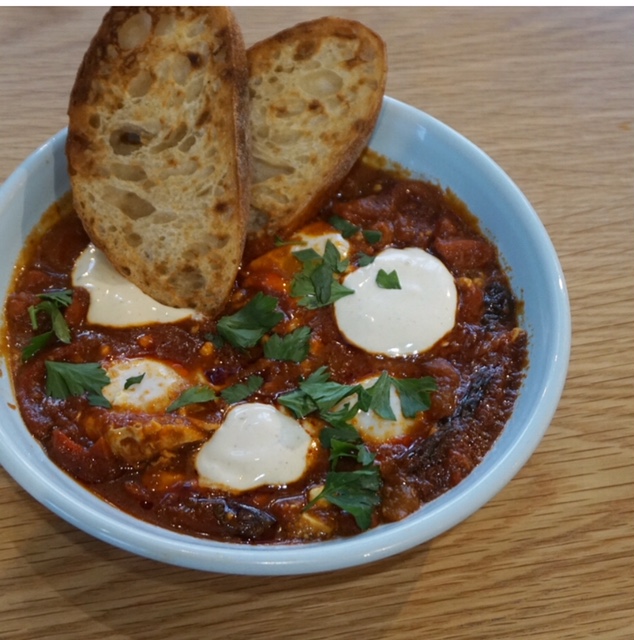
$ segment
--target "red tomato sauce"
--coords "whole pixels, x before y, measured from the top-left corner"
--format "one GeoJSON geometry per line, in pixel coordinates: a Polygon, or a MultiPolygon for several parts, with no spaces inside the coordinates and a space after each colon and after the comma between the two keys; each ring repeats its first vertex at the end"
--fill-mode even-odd
{"type": "MultiPolygon", "coordinates": [[[[211,385],[221,388],[245,381],[252,374],[263,378],[262,386],[249,400],[271,404],[324,364],[336,382],[349,383],[385,371],[396,378],[431,376],[437,381],[431,404],[408,435],[372,447],[381,476],[380,503],[373,511],[371,527],[402,519],[460,482],[476,467],[498,437],[512,413],[527,361],[527,335],[518,327],[521,304],[514,295],[494,245],[482,233],[473,217],[455,197],[430,183],[412,179],[360,162],[314,219],[326,228],[333,214],[365,230],[380,231],[380,241],[372,243],[361,232],[349,237],[350,256],[373,255],[388,247],[420,247],[442,260],[454,277],[459,297],[455,327],[429,350],[413,356],[394,358],[367,353],[348,342],[339,332],[331,306],[317,309],[301,308],[290,294],[290,283],[300,264],[291,254],[292,246],[277,249],[244,263],[224,314],[233,313],[258,292],[277,297],[284,319],[275,330],[282,333],[296,326],[309,326],[312,331],[310,354],[300,363],[266,359],[261,345],[246,349],[215,345],[209,338],[216,330],[216,319],[187,320],[172,324],[125,328],[91,325],[87,320],[89,292],[77,288],[64,315],[73,337],[69,345],[54,341],[24,363],[20,354],[35,334],[28,311],[42,292],[72,288],[71,273],[75,260],[90,241],[67,201],[56,204],[25,249],[5,310],[6,337],[10,366],[19,408],[27,427],[59,467],[105,500],[140,519],[195,536],[244,543],[303,542],[357,534],[360,528],[350,514],[331,504],[318,504],[311,510],[318,522],[303,517],[311,489],[323,485],[328,468],[328,450],[321,450],[302,480],[285,486],[269,486],[234,494],[200,486],[193,462],[200,441],[134,464],[116,457],[103,436],[106,425],[134,424],[135,417],[90,404],[84,396],[56,399],[47,395],[45,361],[94,362],[117,358],[154,357],[186,370],[202,371],[211,385]]],[[[183,420],[220,423],[228,405],[221,400],[189,406],[179,412],[183,420]]],[[[257,247],[249,247],[249,255],[257,255],[257,247]]]]}

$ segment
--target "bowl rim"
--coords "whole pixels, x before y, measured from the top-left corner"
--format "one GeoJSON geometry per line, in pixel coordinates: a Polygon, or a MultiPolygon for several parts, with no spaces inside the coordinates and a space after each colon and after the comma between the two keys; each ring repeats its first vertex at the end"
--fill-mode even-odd
{"type": "MultiPolygon", "coordinates": [[[[181,567],[228,574],[273,576],[316,573],[353,567],[386,558],[420,545],[447,531],[473,514],[502,489],[524,465],[537,447],[552,420],[564,388],[570,354],[571,330],[569,301],[561,265],[548,235],[532,206],[506,173],[486,154],[463,136],[433,117],[411,106],[386,96],[378,125],[386,127],[394,117],[413,122],[446,141],[471,162],[476,162],[494,184],[503,186],[531,228],[541,249],[540,259],[545,261],[553,279],[550,295],[555,320],[549,339],[553,349],[551,360],[546,365],[547,377],[542,381],[539,402],[531,411],[526,422],[508,436],[514,446],[502,452],[500,442],[509,430],[507,425],[489,453],[463,481],[400,522],[385,524],[353,537],[298,545],[253,545],[210,541],[171,531],[136,519],[108,504],[77,483],[52,463],[32,436],[32,443],[21,449],[9,440],[0,449],[0,464],[32,497],[66,521],[94,537],[131,553],[181,567]],[[489,454],[497,449],[495,458],[489,454]]],[[[30,155],[0,186],[0,229],[3,223],[3,212],[24,188],[28,177],[64,152],[67,129],[62,129],[30,155]]],[[[0,354],[0,385],[11,384],[4,360],[0,354]]],[[[15,419],[14,429],[19,429],[19,410],[8,407],[6,415],[15,419]]],[[[5,422],[0,421],[0,436],[5,436],[5,422]]],[[[64,189],[63,178],[52,190],[64,189]]],[[[49,205],[64,194],[54,193],[49,205]]],[[[5,408],[0,405],[0,418],[5,408]]]]}

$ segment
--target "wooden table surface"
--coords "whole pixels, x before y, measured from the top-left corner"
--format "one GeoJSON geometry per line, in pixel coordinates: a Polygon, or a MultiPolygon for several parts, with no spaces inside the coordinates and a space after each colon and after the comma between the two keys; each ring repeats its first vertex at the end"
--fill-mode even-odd
{"type": "MultiPolygon", "coordinates": [[[[634,10],[630,8],[550,9],[313,8],[236,8],[247,45],[295,22],[329,13],[360,20],[384,36],[391,59],[387,94],[423,110],[461,132],[493,157],[518,184],[540,215],[558,251],[567,280],[573,316],[573,347],[567,386],[549,432],[529,462],[499,495],[465,522],[441,536],[402,555],[366,566],[328,574],[274,578],[237,577],[186,570],[137,557],[89,537],[40,506],[0,468],[0,639],[72,639],[90,640],[234,638],[493,639],[630,639],[634,637],[633,435],[634,431],[634,277],[634,10]]],[[[103,14],[103,8],[1,8],[0,13],[0,181],[45,140],[66,125],[67,100],[80,59],[103,14]]]]}

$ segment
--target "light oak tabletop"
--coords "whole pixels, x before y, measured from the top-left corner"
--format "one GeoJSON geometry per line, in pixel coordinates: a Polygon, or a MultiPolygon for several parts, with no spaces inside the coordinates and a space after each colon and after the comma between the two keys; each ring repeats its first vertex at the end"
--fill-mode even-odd
{"type": "MultiPolygon", "coordinates": [[[[434,116],[466,136],[502,166],[534,205],[557,249],[567,281],[572,310],[573,346],[567,385],[551,426],[535,454],[508,486],[476,514],[443,535],[404,554],[366,566],[326,574],[272,578],[227,576],[186,570],[137,557],[88,536],[39,505],[0,468],[0,638],[9,640],[58,639],[102,640],[271,638],[456,639],[629,639],[634,637],[634,530],[633,526],[634,360],[634,10],[630,8],[277,8],[235,8],[247,45],[302,20],[328,14],[358,19],[379,33],[387,43],[390,60],[387,94],[434,116]]],[[[0,182],[6,179],[21,161],[66,124],[67,101],[79,62],[105,11],[101,7],[84,8],[0,8],[0,182]]]]}

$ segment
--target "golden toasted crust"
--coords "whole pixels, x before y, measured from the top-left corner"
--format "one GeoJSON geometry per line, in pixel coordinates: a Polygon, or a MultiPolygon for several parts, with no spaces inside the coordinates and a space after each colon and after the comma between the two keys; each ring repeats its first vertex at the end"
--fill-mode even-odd
{"type": "Polygon", "coordinates": [[[171,306],[194,308],[211,315],[218,312],[229,296],[242,259],[248,213],[249,191],[249,142],[246,52],[240,30],[231,12],[225,7],[114,8],[108,11],[81,64],[70,99],[67,154],[75,207],[92,241],[100,247],[119,271],[154,299],[171,306]]]}
{"type": "Polygon", "coordinates": [[[251,207],[246,247],[262,250],[277,235],[285,237],[305,223],[348,172],[367,144],[378,118],[384,93],[387,73],[386,47],[380,37],[360,23],[331,17],[299,24],[252,46],[247,52],[251,103],[252,164],[251,207]]]}

